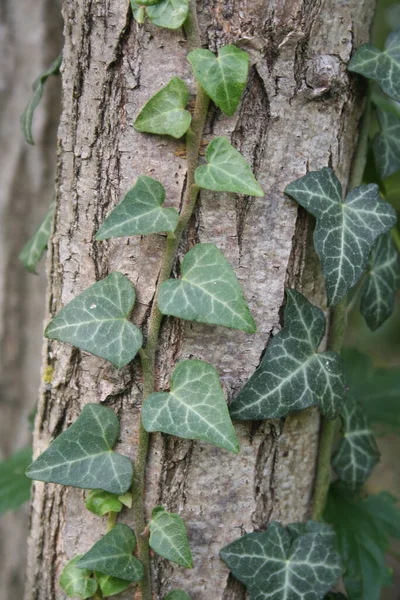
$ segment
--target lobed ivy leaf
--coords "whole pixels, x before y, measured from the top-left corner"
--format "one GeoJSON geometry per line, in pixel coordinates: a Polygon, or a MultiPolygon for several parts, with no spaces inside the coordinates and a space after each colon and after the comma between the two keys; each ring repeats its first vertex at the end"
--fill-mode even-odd
{"type": "Polygon", "coordinates": [[[163,282],[160,288],[157,300],[160,312],[165,315],[169,315],[191,321],[219,325],[252,333],[256,332],[256,326],[235,274],[232,268],[225,258],[222,252],[213,244],[204,243],[195,245],[184,257],[181,267],[182,279],[171,279],[163,282]]]}
{"type": "Polygon", "coordinates": [[[101,490],[92,490],[86,497],[85,501],[85,505],[87,509],[98,516],[102,517],[109,512],[120,512],[123,506],[122,503],[117,496],[108,492],[101,490]]]}
{"type": "Polygon", "coordinates": [[[227,138],[223,137],[216,137],[210,143],[207,148],[206,157],[208,164],[199,166],[195,172],[195,181],[200,188],[216,191],[232,192],[251,196],[264,197],[263,191],[257,182],[248,164],[239,151],[230,144],[227,138]]]}
{"type": "Polygon", "coordinates": [[[105,220],[96,234],[96,240],[104,240],[110,238],[137,235],[143,235],[161,232],[175,231],[179,216],[175,208],[162,208],[165,200],[165,190],[161,183],[147,176],[139,176],[135,186],[128,191],[123,200],[119,203],[105,220]]]}
{"type": "Polygon", "coordinates": [[[348,70],[358,73],[369,79],[376,81],[384,92],[396,100],[400,100],[400,28],[390,34],[387,39],[385,50],[381,51],[373,45],[368,43],[360,46],[352,58],[348,66],[348,70]]]}
{"type": "Polygon", "coordinates": [[[170,561],[187,568],[193,568],[193,561],[187,537],[186,529],[183,520],[176,514],[166,512],[163,507],[158,506],[153,510],[151,519],[149,523],[150,535],[149,544],[153,551],[170,561]]]}
{"type": "Polygon", "coordinates": [[[164,600],[190,600],[190,597],[185,591],[181,590],[172,590],[165,596],[164,600]]]}
{"type": "Polygon", "coordinates": [[[98,582],[92,577],[92,573],[90,570],[78,568],[77,564],[82,555],[78,555],[68,562],[63,569],[60,578],[60,585],[68,597],[73,598],[87,599],[93,597],[98,588],[98,582]]]}
{"type": "Polygon", "coordinates": [[[318,171],[310,172],[286,187],[285,191],[318,220],[314,234],[314,245],[321,262],[326,284],[329,305],[336,305],[357,282],[366,268],[369,255],[376,239],[382,234],[390,230],[396,222],[397,218],[393,207],[384,201],[379,194],[378,186],[374,184],[357,187],[350,192],[344,201],[342,201],[342,188],[334,172],[329,167],[318,171]]]}
{"type": "Polygon", "coordinates": [[[183,25],[189,13],[189,0],[162,0],[153,6],[148,6],[146,9],[148,17],[156,26],[172,29],[177,29],[183,25]]]}
{"type": "Polygon", "coordinates": [[[170,393],[162,392],[157,392],[150,395],[145,402],[142,411],[143,425],[147,432],[158,431],[187,439],[202,440],[237,454],[239,450],[239,444],[229,414],[226,402],[216,369],[208,363],[200,360],[186,360],[179,363],[175,369],[171,379],[171,389],[170,393]]]}
{"type": "Polygon", "coordinates": [[[379,460],[380,455],[377,447],[373,431],[369,427],[368,420],[363,410],[361,405],[357,403],[351,395],[348,395],[341,411],[341,416],[343,432],[343,437],[339,442],[332,458],[332,466],[341,481],[345,482],[353,491],[362,486],[379,460]]]}
{"type": "Polygon", "coordinates": [[[217,57],[211,51],[203,49],[196,49],[189,53],[187,58],[192,66],[194,73],[196,79],[207,94],[213,101],[226,115],[231,116],[235,113],[247,81],[249,65],[249,57],[247,53],[232,45],[227,45],[220,49],[217,57]]]}
{"type": "Polygon", "coordinates": [[[141,331],[128,320],[135,302],[135,290],[129,279],[119,272],[113,272],[106,278],[92,285],[62,308],[46,327],[45,337],[68,343],[109,361],[115,368],[122,368],[132,361],[141,347],[143,340],[141,331]]]}
{"type": "Polygon", "coordinates": [[[118,524],[97,542],[93,546],[77,563],[79,568],[90,569],[97,572],[131,582],[139,582],[143,577],[143,567],[141,562],[136,558],[132,554],[136,546],[136,538],[134,533],[131,528],[123,524],[118,524]]]}
{"type": "Polygon", "coordinates": [[[36,267],[47,247],[50,236],[52,223],[54,212],[54,203],[51,203],[50,207],[39,227],[33,235],[24,246],[19,255],[19,259],[27,270],[32,273],[36,273],[36,267]]]}
{"type": "Polygon", "coordinates": [[[384,179],[397,172],[400,168],[400,118],[390,113],[377,108],[377,115],[380,127],[380,131],[374,136],[373,144],[375,159],[380,175],[384,179]]]}
{"type": "Polygon", "coordinates": [[[26,475],[31,479],[88,489],[100,489],[115,494],[123,494],[128,490],[132,482],[133,470],[131,462],[127,457],[112,451],[112,448],[118,439],[120,430],[119,420],[111,409],[94,403],[89,403],[84,408],[78,419],[64,432],[57,437],[48,448],[27,468],[26,475]]]}
{"type": "Polygon", "coordinates": [[[16,452],[6,459],[0,462],[0,515],[10,510],[15,510],[30,499],[31,481],[25,476],[25,471],[32,460],[32,447],[26,447],[16,452]]]}
{"type": "Polygon", "coordinates": [[[250,600],[266,600],[270,598],[277,600],[320,600],[338,580],[342,571],[341,561],[337,551],[335,534],[328,525],[309,522],[299,529],[290,525],[286,528],[277,522],[271,522],[266,532],[258,532],[247,534],[225,547],[221,552],[221,558],[228,566],[234,576],[246,586],[250,594],[250,600]]]}
{"type": "Polygon", "coordinates": [[[124,591],[131,585],[131,581],[127,581],[122,579],[103,574],[97,571],[95,574],[102,593],[104,597],[112,596],[120,593],[124,591]]]}
{"type": "Polygon", "coordinates": [[[257,420],[269,418],[279,418],[291,412],[301,410],[317,404],[326,418],[334,418],[341,408],[345,395],[345,384],[341,360],[338,354],[332,351],[316,353],[325,333],[325,318],[322,311],[313,305],[301,294],[294,290],[286,290],[287,300],[284,316],[284,327],[269,343],[259,368],[255,371],[231,405],[230,410],[232,419],[257,420]]]}

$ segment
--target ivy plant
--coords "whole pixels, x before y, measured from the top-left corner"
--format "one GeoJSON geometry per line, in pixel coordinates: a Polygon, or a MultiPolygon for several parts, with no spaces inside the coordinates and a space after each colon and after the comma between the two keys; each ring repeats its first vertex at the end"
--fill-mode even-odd
{"type": "Polygon", "coordinates": [[[19,255],[19,259],[27,270],[32,273],[36,273],[37,264],[38,264],[47,247],[50,235],[54,211],[54,203],[52,203],[39,227],[33,235],[23,247],[19,255]]]}
{"type": "Polygon", "coordinates": [[[149,523],[150,536],[149,541],[150,548],[159,555],[179,565],[188,568],[192,568],[193,564],[185,526],[183,520],[176,514],[166,512],[163,507],[158,506],[153,509],[151,519],[149,523]]]}
{"type": "Polygon", "coordinates": [[[98,588],[98,583],[90,570],[78,568],[77,565],[82,556],[81,555],[77,555],[65,565],[60,577],[60,585],[61,587],[69,598],[80,598],[84,600],[94,596],[98,588]]]}
{"type": "Polygon", "coordinates": [[[16,510],[30,498],[31,481],[26,477],[25,472],[32,460],[32,450],[29,446],[16,452],[7,459],[0,462],[0,515],[10,510],[16,510]]]}

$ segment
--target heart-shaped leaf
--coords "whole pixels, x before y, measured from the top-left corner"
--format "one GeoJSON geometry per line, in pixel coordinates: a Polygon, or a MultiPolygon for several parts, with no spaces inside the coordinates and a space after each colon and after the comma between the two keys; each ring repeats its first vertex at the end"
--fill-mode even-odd
{"type": "Polygon", "coordinates": [[[143,577],[143,567],[141,562],[136,558],[132,554],[136,546],[136,540],[135,535],[131,528],[123,524],[117,524],[113,529],[97,542],[93,546],[78,562],[79,568],[85,568],[131,582],[139,582],[143,577]]]}
{"type": "Polygon", "coordinates": [[[310,172],[289,185],[285,191],[318,220],[314,234],[314,245],[321,262],[323,272],[326,282],[329,305],[336,305],[357,282],[365,270],[370,252],[377,238],[392,228],[397,220],[394,208],[384,201],[379,194],[378,186],[374,184],[357,187],[350,192],[344,201],[342,201],[342,189],[340,183],[332,170],[327,167],[319,171],[310,172]]]}
{"type": "Polygon", "coordinates": [[[25,471],[32,460],[32,448],[28,447],[14,453],[8,458],[0,463],[0,515],[10,510],[15,510],[30,499],[31,481],[25,476],[25,471]]]}
{"type": "Polygon", "coordinates": [[[186,320],[225,326],[252,333],[256,332],[256,326],[234,272],[222,253],[214,244],[196,244],[184,257],[181,268],[182,278],[166,281],[161,285],[157,300],[159,309],[162,314],[178,317],[186,320]]]}
{"type": "Polygon", "coordinates": [[[100,588],[104,597],[112,596],[120,593],[126,590],[131,584],[132,582],[121,579],[100,573],[101,572],[96,572],[96,577],[98,581],[100,588]]]}
{"type": "Polygon", "coordinates": [[[170,393],[160,392],[153,393],[146,399],[142,411],[143,426],[148,432],[159,431],[187,439],[202,440],[235,453],[239,452],[239,444],[229,414],[226,402],[216,369],[208,363],[200,360],[185,360],[178,364],[171,378],[171,389],[170,393]]]}
{"type": "Polygon", "coordinates": [[[138,24],[143,24],[145,20],[145,7],[136,3],[134,0],[131,0],[131,7],[133,16],[135,20],[138,24]]]}
{"type": "Polygon", "coordinates": [[[182,26],[188,16],[189,8],[189,0],[162,0],[153,6],[148,6],[146,10],[149,18],[155,25],[170,29],[177,29],[182,26]]]}
{"type": "Polygon", "coordinates": [[[29,272],[36,273],[36,267],[47,247],[50,235],[54,210],[54,203],[52,203],[49,209],[39,227],[33,235],[24,246],[19,255],[19,259],[24,266],[29,272]]]}
{"type": "Polygon", "coordinates": [[[96,593],[98,586],[97,580],[93,578],[91,570],[81,569],[76,566],[82,555],[78,555],[68,562],[61,573],[60,580],[60,585],[61,587],[69,598],[74,598],[87,599],[92,597],[96,593]]]}
{"type": "Polygon", "coordinates": [[[200,188],[208,189],[214,191],[223,191],[260,197],[265,195],[256,180],[248,164],[239,151],[234,148],[225,137],[215,137],[207,147],[206,158],[209,164],[199,166],[195,172],[195,181],[200,188]]]}
{"type": "Polygon", "coordinates": [[[383,179],[388,177],[396,172],[400,169],[400,118],[388,112],[377,109],[377,115],[380,127],[380,132],[376,134],[373,143],[375,159],[380,175],[383,179]]]}
{"type": "Polygon", "coordinates": [[[190,597],[185,591],[181,590],[172,590],[165,596],[164,600],[190,600],[190,597]]]}
{"type": "Polygon", "coordinates": [[[321,310],[313,305],[301,294],[294,290],[287,290],[287,302],[284,315],[284,328],[269,342],[260,366],[250,378],[232,404],[230,410],[232,419],[257,420],[282,417],[293,411],[299,411],[314,405],[320,406],[321,412],[329,418],[335,417],[342,405],[345,394],[345,385],[340,356],[333,351],[316,353],[325,332],[325,318],[321,310]]]}
{"type": "Polygon", "coordinates": [[[369,267],[367,273],[367,279],[363,289],[361,300],[361,311],[370,329],[373,331],[380,327],[393,313],[396,293],[400,286],[400,258],[390,232],[379,237],[377,242],[371,253],[369,267]]]}
{"type": "Polygon", "coordinates": [[[124,198],[114,209],[102,224],[96,235],[97,241],[115,237],[150,234],[160,232],[174,231],[178,221],[179,215],[175,208],[163,208],[165,197],[165,190],[161,183],[147,176],[139,176],[135,186],[127,192],[124,198]]]}
{"type": "Polygon", "coordinates": [[[85,505],[87,509],[98,516],[102,517],[109,512],[120,512],[122,509],[122,504],[118,497],[118,496],[102,490],[92,490],[87,496],[85,500],[85,505]]]}
{"type": "Polygon", "coordinates": [[[245,584],[250,594],[250,600],[265,600],[269,599],[280,600],[320,600],[338,580],[342,571],[340,557],[336,549],[336,537],[331,528],[327,525],[308,522],[303,533],[298,533],[297,529],[285,528],[278,522],[272,522],[266,531],[247,534],[225,547],[221,552],[221,557],[238,580],[245,584]]]}
{"type": "Polygon", "coordinates": [[[183,520],[176,514],[166,512],[163,507],[158,507],[154,508],[149,525],[150,533],[149,544],[153,551],[170,561],[187,568],[192,568],[193,564],[192,557],[187,537],[186,529],[183,520]]]}
{"type": "Polygon", "coordinates": [[[211,51],[203,49],[197,49],[189,53],[187,58],[192,66],[196,79],[207,94],[213,101],[225,114],[230,116],[234,114],[239,102],[247,81],[249,64],[249,58],[247,53],[232,45],[221,47],[217,57],[211,51]]]}
{"type": "Polygon", "coordinates": [[[45,329],[45,337],[72,344],[72,345],[109,361],[117,368],[121,368],[128,364],[135,356],[142,345],[143,340],[141,331],[127,319],[135,303],[135,290],[129,279],[119,272],[113,272],[106,278],[92,285],[62,308],[45,329]]]}
{"type": "Polygon", "coordinates": [[[111,451],[119,436],[120,428],[118,418],[111,409],[97,404],[90,403],[86,405],[78,419],[64,432],[56,438],[53,442],[28,468],[26,473],[29,478],[36,480],[57,483],[85,489],[100,489],[115,494],[123,494],[128,490],[132,482],[133,472],[131,461],[126,457],[111,451]]]}

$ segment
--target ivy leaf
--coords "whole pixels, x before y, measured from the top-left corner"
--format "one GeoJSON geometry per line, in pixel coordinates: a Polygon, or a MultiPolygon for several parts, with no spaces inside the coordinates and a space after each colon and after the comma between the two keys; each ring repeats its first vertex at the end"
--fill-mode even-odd
{"type": "Polygon", "coordinates": [[[369,79],[376,81],[384,92],[396,100],[400,101],[400,28],[388,35],[385,50],[382,52],[372,45],[368,43],[360,46],[352,58],[348,66],[348,70],[358,73],[369,79]]]}
{"type": "Polygon", "coordinates": [[[325,332],[325,318],[321,310],[313,305],[301,294],[294,290],[286,290],[287,300],[284,316],[284,328],[269,342],[260,366],[250,378],[231,405],[230,410],[232,419],[257,420],[269,418],[279,418],[291,412],[301,410],[316,405],[320,406],[321,412],[328,418],[334,418],[340,409],[345,397],[345,385],[341,360],[338,354],[330,351],[319,353],[317,351],[325,332]]]}
{"type": "Polygon", "coordinates": [[[78,555],[68,562],[61,573],[60,580],[60,585],[68,597],[73,598],[87,599],[92,597],[96,593],[98,586],[97,580],[93,578],[90,570],[81,569],[76,566],[82,555],[78,555]]]}
{"type": "Polygon", "coordinates": [[[400,119],[396,116],[378,108],[377,115],[380,127],[380,132],[376,134],[373,143],[375,159],[380,175],[383,179],[388,177],[396,172],[400,169],[400,119]]]}
{"type": "Polygon", "coordinates": [[[189,53],[187,58],[192,66],[196,79],[207,94],[213,101],[226,115],[231,116],[234,114],[238,105],[248,77],[249,59],[248,54],[233,45],[229,45],[221,48],[217,57],[211,51],[203,49],[197,49],[189,53]]]}
{"type": "Polygon", "coordinates": [[[124,591],[131,585],[131,581],[127,581],[122,579],[103,574],[97,571],[95,574],[99,584],[101,590],[104,597],[112,596],[120,593],[124,591]]]}
{"type": "Polygon", "coordinates": [[[161,183],[147,176],[139,176],[135,186],[128,191],[123,200],[119,203],[105,220],[96,234],[96,240],[103,240],[115,237],[150,234],[160,232],[174,231],[178,221],[179,215],[175,208],[162,208],[165,198],[165,190],[161,183]]]}
{"type": "Polygon", "coordinates": [[[118,497],[118,496],[102,490],[92,490],[87,496],[85,500],[85,505],[87,509],[98,516],[102,517],[109,512],[120,512],[122,509],[122,504],[118,497]]]}
{"type": "Polygon", "coordinates": [[[329,305],[336,305],[356,283],[365,270],[370,252],[377,238],[392,228],[396,222],[396,214],[394,208],[380,198],[378,186],[374,184],[357,187],[350,192],[344,201],[342,201],[342,188],[334,172],[327,167],[319,171],[311,172],[287,186],[284,192],[292,197],[317,219],[314,235],[314,245],[321,262],[326,284],[329,305]]]}
{"type": "Polygon", "coordinates": [[[131,7],[133,16],[135,21],[139,24],[143,24],[145,20],[145,7],[138,4],[133,0],[131,0],[131,7]]]}
{"type": "Polygon", "coordinates": [[[41,74],[34,82],[32,86],[33,94],[29,102],[20,119],[20,124],[22,133],[26,141],[30,144],[34,145],[34,142],[32,132],[32,124],[34,113],[42,97],[45,83],[50,76],[59,74],[62,61],[62,54],[60,54],[50,66],[50,67],[41,74]]]}
{"type": "Polygon", "coordinates": [[[25,471],[32,460],[32,451],[31,447],[27,447],[14,453],[8,458],[0,463],[0,515],[10,510],[15,510],[30,499],[31,481],[25,476],[25,471]]]}
{"type": "Polygon", "coordinates": [[[141,562],[136,558],[132,554],[136,546],[136,540],[134,532],[127,526],[123,524],[117,524],[113,529],[97,542],[93,546],[78,562],[79,568],[86,568],[130,582],[139,582],[143,577],[143,567],[141,562]]]}
{"type": "Polygon", "coordinates": [[[199,166],[195,172],[195,181],[200,188],[216,191],[232,192],[252,196],[263,197],[264,193],[255,178],[248,164],[239,151],[234,148],[225,137],[216,137],[210,143],[207,148],[206,157],[208,164],[199,166]]]}
{"type": "Polygon", "coordinates": [[[145,402],[142,411],[143,425],[147,432],[158,431],[182,438],[200,440],[213,444],[236,454],[239,450],[239,444],[229,414],[226,402],[216,369],[208,363],[200,360],[184,360],[177,365],[171,379],[171,389],[170,393],[162,392],[157,392],[150,395],[145,402]]]}
{"type": "Polygon", "coordinates": [[[253,319],[234,271],[220,250],[213,244],[204,243],[195,245],[185,256],[181,265],[182,279],[171,279],[162,283],[157,300],[160,312],[165,315],[169,315],[191,321],[219,325],[252,333],[256,332],[256,325],[253,319]]]}
{"type": "Polygon", "coordinates": [[[125,494],[118,496],[118,500],[125,506],[129,508],[132,508],[132,493],[130,492],[125,493],[125,494]]]}
{"type": "Polygon", "coordinates": [[[150,535],[149,544],[153,551],[170,561],[187,568],[192,568],[193,564],[192,557],[187,537],[186,529],[183,520],[176,514],[166,512],[163,507],[158,506],[153,510],[151,519],[149,523],[150,535]]]}
{"type": "Polygon", "coordinates": [[[361,299],[361,311],[370,329],[374,331],[380,327],[392,314],[394,307],[396,293],[400,286],[400,258],[390,232],[379,237],[377,242],[371,253],[369,268],[367,272],[367,280],[364,286],[361,299]]]}
{"type": "Polygon", "coordinates": [[[379,453],[373,432],[369,427],[368,420],[361,406],[354,399],[351,395],[348,395],[341,411],[341,415],[343,430],[343,437],[339,442],[332,459],[332,466],[340,479],[348,485],[351,489],[355,490],[362,485],[366,480],[379,459],[379,453]]]}
{"type": "Polygon", "coordinates": [[[27,270],[32,273],[36,273],[36,267],[47,247],[50,235],[54,211],[54,203],[51,203],[50,207],[39,227],[33,235],[24,246],[19,255],[19,259],[27,270]]]}
{"type": "Polygon", "coordinates": [[[269,598],[276,600],[303,600],[307,598],[321,600],[339,578],[342,571],[340,558],[337,552],[334,532],[326,525],[308,522],[302,533],[290,527],[286,528],[277,522],[272,522],[266,532],[258,532],[247,534],[225,547],[221,552],[221,557],[231,570],[233,575],[247,587],[251,600],[263,600],[269,598]]]}
{"type": "Polygon", "coordinates": [[[135,290],[129,279],[119,272],[113,272],[106,278],[92,285],[62,308],[45,329],[45,337],[72,344],[72,345],[107,360],[117,368],[121,368],[127,365],[135,356],[142,345],[143,340],[141,331],[127,319],[135,303],[135,290]]]}
{"type": "Polygon", "coordinates": [[[149,18],[155,25],[170,29],[177,29],[182,26],[188,16],[189,8],[189,0],[160,0],[162,1],[153,6],[148,6],[146,10],[149,18]]]}
{"type": "Polygon", "coordinates": [[[190,597],[185,591],[181,590],[172,590],[165,596],[164,600],[190,600],[190,597]]]}
{"type": "Polygon", "coordinates": [[[28,468],[26,473],[29,478],[41,481],[51,482],[86,489],[100,489],[115,494],[123,494],[129,489],[133,475],[133,470],[131,462],[127,457],[112,451],[112,448],[118,439],[120,430],[119,421],[114,412],[109,408],[89,402],[84,408],[78,419],[64,432],[57,437],[52,443],[28,468]]]}

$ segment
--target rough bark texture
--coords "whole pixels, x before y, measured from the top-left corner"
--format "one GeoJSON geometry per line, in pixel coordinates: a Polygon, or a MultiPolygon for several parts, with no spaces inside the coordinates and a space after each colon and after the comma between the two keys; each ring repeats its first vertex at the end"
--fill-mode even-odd
{"type": "MultiPolygon", "coordinates": [[[[165,319],[157,365],[159,389],[166,389],[175,361],[191,357],[208,360],[218,368],[229,401],[258,365],[269,338],[280,329],[285,285],[305,290],[309,297],[324,305],[315,257],[306,252],[308,226],[304,213],[282,193],[286,185],[309,170],[331,165],[345,184],[355,144],[360,105],[345,69],[353,49],[366,39],[373,8],[371,0],[252,0],[234,3],[206,0],[199,8],[204,44],[212,50],[233,41],[251,53],[252,64],[248,86],[237,114],[230,119],[213,110],[209,117],[205,138],[227,134],[251,164],[266,194],[263,200],[203,192],[181,247],[175,271],[178,275],[181,256],[196,242],[215,242],[233,266],[242,285],[259,329],[256,335],[165,319]]],[[[144,102],[174,75],[182,77],[194,90],[183,34],[133,23],[127,0],[64,0],[65,44],[63,75],[63,108],[59,138],[58,188],[54,235],[49,266],[48,316],[53,314],[91,283],[115,270],[125,273],[136,286],[138,298],[133,321],[145,328],[154,293],[160,256],[166,240],[162,235],[97,243],[92,240],[99,224],[141,173],[162,181],[167,190],[167,204],[179,207],[185,183],[185,162],[177,151],[179,142],[136,133],[131,124],[144,102]]],[[[157,559],[153,574],[155,598],[160,599],[173,587],[188,589],[193,600],[244,600],[245,590],[232,580],[218,556],[220,548],[244,532],[264,528],[272,518],[286,522],[304,519],[308,514],[313,485],[319,428],[318,411],[309,410],[280,421],[237,425],[242,450],[237,457],[207,445],[154,435],[148,471],[147,509],[157,503],[180,513],[187,524],[195,567],[189,572],[157,559]]],[[[44,364],[54,368],[52,384],[42,389],[36,425],[35,452],[39,453],[76,418],[85,403],[96,401],[112,407],[122,418],[120,449],[134,459],[140,403],[141,377],[138,361],[118,372],[103,361],[58,343],[45,343],[44,364]]],[[[34,492],[26,600],[52,600],[63,598],[57,579],[66,560],[88,549],[104,532],[106,524],[83,509],[83,491],[38,483],[34,492]]],[[[128,511],[122,518],[130,523],[128,511]]]]}

